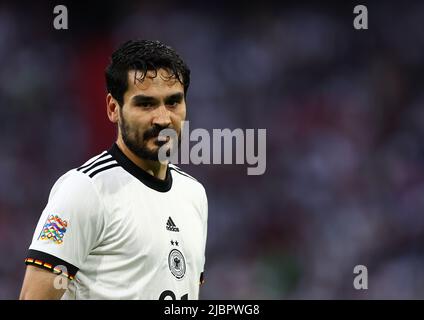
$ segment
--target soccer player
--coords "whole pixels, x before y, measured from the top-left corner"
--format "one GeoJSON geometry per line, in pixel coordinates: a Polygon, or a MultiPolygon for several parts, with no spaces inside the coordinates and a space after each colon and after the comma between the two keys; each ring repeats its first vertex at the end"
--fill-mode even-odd
{"type": "Polygon", "coordinates": [[[92,158],[78,168],[72,169],[59,178],[52,188],[47,204],[41,215],[25,260],[27,267],[20,299],[199,299],[199,286],[203,280],[208,210],[205,189],[199,182],[170,163],[159,162],[159,149],[164,146],[170,153],[174,141],[157,139],[161,129],[170,128],[181,136],[182,122],[186,116],[186,96],[190,80],[190,70],[174,50],[158,41],[139,40],[126,42],[112,55],[110,64],[106,70],[106,81],[108,93],[106,99],[108,117],[118,128],[117,140],[110,149],[92,158]]]}

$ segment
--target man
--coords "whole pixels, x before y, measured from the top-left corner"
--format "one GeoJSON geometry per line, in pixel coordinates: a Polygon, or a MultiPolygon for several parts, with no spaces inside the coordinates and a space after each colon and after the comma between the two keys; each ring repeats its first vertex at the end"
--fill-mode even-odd
{"type": "Polygon", "coordinates": [[[172,164],[159,161],[160,148],[166,148],[169,155],[175,141],[158,139],[159,132],[163,129],[173,129],[179,137],[186,114],[186,96],[190,78],[190,70],[173,49],[157,41],[128,41],[112,54],[111,62],[106,71],[107,95],[106,100],[108,118],[118,126],[117,142],[110,149],[94,157],[78,168],[71,170],[58,179],[51,191],[48,202],[37,225],[25,262],[27,266],[20,299],[198,299],[199,285],[203,280],[208,211],[206,193],[201,184],[172,164]]]}

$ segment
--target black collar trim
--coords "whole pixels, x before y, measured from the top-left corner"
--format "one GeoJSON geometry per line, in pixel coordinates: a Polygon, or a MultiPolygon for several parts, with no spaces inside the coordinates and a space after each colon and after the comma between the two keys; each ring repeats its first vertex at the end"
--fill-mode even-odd
{"type": "Polygon", "coordinates": [[[166,192],[170,190],[172,186],[172,177],[169,165],[167,168],[166,176],[165,180],[158,179],[139,167],[128,158],[119,148],[115,142],[112,147],[108,151],[119,164],[121,166],[128,172],[139,180],[144,184],[149,187],[159,192],[166,192]]]}

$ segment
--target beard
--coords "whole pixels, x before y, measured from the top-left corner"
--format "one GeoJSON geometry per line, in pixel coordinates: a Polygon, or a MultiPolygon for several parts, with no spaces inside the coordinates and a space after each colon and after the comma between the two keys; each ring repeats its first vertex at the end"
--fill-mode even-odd
{"type": "MultiPolygon", "coordinates": [[[[159,161],[159,150],[164,144],[169,144],[166,154],[169,158],[173,148],[171,146],[173,145],[172,141],[161,141],[157,139],[159,135],[161,130],[166,129],[172,129],[172,128],[155,125],[147,130],[143,133],[138,130],[130,125],[125,119],[121,113],[121,121],[119,124],[119,126],[123,140],[128,149],[140,158],[146,160],[155,161],[159,161]],[[157,138],[154,143],[155,147],[150,149],[148,146],[149,140],[153,139],[157,138]]],[[[178,147],[181,142],[181,131],[178,135],[178,147]]]]}

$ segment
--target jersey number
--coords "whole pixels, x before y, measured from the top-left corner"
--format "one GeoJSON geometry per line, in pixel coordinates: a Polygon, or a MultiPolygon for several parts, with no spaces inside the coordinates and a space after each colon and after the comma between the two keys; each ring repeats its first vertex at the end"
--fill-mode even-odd
{"type": "MultiPolygon", "coordinates": [[[[171,300],[176,300],[176,298],[175,293],[169,290],[166,290],[162,292],[159,298],[159,300],[170,300],[168,299],[165,298],[169,297],[171,298],[171,300]]],[[[186,294],[181,297],[181,300],[188,300],[188,294],[186,294]]]]}

